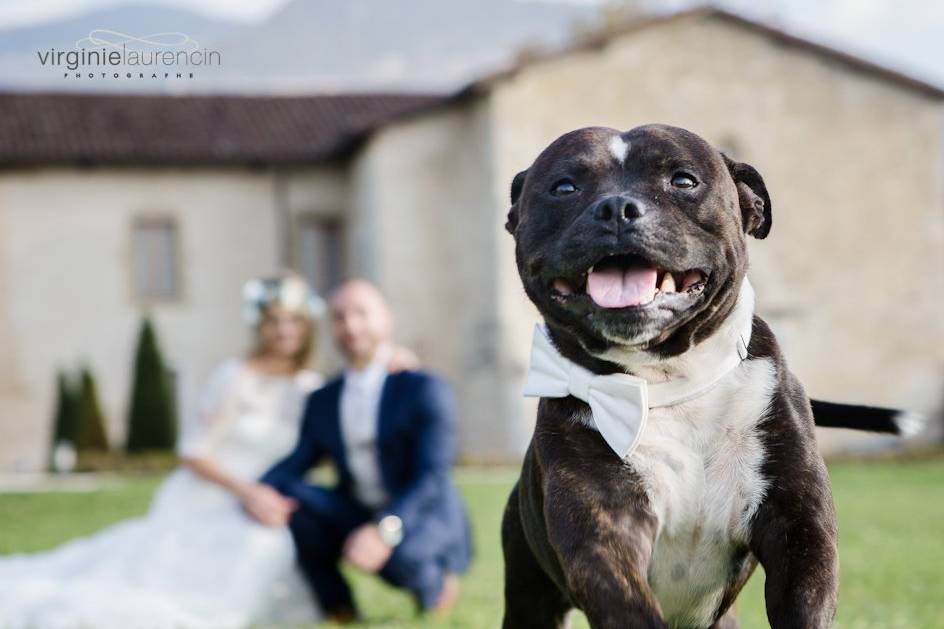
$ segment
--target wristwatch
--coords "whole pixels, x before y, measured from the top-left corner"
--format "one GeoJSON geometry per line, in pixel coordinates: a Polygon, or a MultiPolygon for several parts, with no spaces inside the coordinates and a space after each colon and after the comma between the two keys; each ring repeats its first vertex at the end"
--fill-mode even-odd
{"type": "Polygon", "coordinates": [[[398,516],[390,514],[384,517],[377,523],[378,532],[382,541],[390,547],[395,547],[403,540],[403,529],[401,520],[398,516]]]}

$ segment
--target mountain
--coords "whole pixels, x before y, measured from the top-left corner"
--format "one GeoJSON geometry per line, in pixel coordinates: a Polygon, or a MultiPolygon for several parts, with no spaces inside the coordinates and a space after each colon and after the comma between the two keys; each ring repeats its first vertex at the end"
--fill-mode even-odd
{"type": "Polygon", "coordinates": [[[224,73],[231,85],[256,82],[263,77],[270,89],[351,88],[449,89],[509,62],[517,50],[526,46],[556,47],[567,41],[577,20],[591,21],[598,11],[591,6],[553,2],[510,0],[479,0],[472,2],[433,0],[293,0],[259,26],[217,43],[225,58],[224,73]]]}
{"type": "Polygon", "coordinates": [[[75,41],[87,36],[94,29],[108,28],[117,31],[139,35],[171,31],[185,32],[198,41],[217,39],[226,33],[239,27],[241,23],[213,18],[188,10],[163,5],[131,4],[97,10],[70,18],[10,29],[0,29],[0,54],[31,52],[37,48],[60,47],[72,47],[75,41]]]}

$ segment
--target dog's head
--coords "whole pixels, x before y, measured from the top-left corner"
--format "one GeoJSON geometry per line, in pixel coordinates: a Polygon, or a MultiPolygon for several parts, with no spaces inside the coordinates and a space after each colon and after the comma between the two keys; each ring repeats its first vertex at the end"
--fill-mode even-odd
{"type": "Polygon", "coordinates": [[[514,177],[506,229],[515,237],[518,269],[526,291],[560,343],[598,357],[612,350],[647,351],[664,358],[682,353],[714,331],[732,310],[747,268],[746,236],[764,238],[771,228],[771,204],[763,179],[752,166],[732,161],[695,134],[680,128],[651,124],[624,132],[594,126],[566,133],[547,147],[529,168],[514,177]]]}

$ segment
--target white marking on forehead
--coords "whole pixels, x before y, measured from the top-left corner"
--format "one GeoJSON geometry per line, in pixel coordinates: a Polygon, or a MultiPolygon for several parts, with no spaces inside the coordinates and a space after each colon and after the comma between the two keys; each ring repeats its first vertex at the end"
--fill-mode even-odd
{"type": "Polygon", "coordinates": [[[608,148],[618,163],[622,164],[625,160],[630,149],[630,144],[619,135],[614,135],[609,139],[608,148]]]}

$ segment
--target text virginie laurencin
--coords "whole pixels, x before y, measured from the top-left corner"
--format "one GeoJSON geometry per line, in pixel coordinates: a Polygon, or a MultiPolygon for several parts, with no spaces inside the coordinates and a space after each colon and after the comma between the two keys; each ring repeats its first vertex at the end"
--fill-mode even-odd
{"type": "Polygon", "coordinates": [[[120,49],[110,49],[91,50],[84,48],[66,51],[53,48],[37,52],[40,65],[61,66],[74,71],[81,67],[96,66],[197,66],[221,65],[220,51],[207,49],[186,51],[159,50],[143,51],[128,48],[123,44],[120,49]]]}
{"type": "MultiPolygon", "coordinates": [[[[175,67],[178,79],[185,76],[179,71],[184,67],[221,66],[221,55],[219,51],[200,46],[198,42],[185,33],[167,32],[136,36],[109,29],[96,29],[75,43],[75,50],[60,50],[53,47],[37,51],[37,58],[42,66],[63,67],[73,72],[76,79],[85,76],[92,78],[98,75],[87,70],[109,68],[116,79],[124,74],[128,78],[135,76],[128,69],[148,69],[151,78],[160,78],[157,69],[158,65],[166,68],[175,67]],[[120,68],[124,68],[119,72],[114,72],[120,68]]],[[[186,78],[194,78],[193,71],[186,72],[186,78]]],[[[161,74],[166,78],[173,76],[165,71],[161,74]]],[[[101,77],[108,77],[109,71],[103,71],[101,77]]],[[[141,72],[137,75],[144,79],[145,74],[141,72]]],[[[64,76],[71,76],[67,71],[64,76]]]]}

